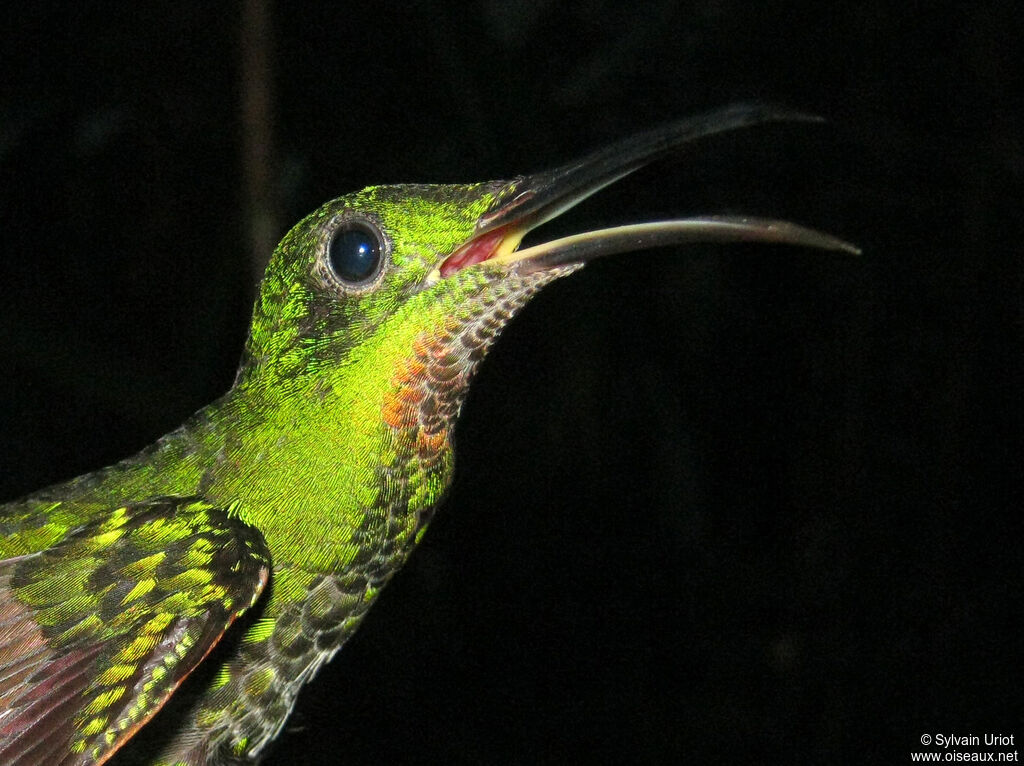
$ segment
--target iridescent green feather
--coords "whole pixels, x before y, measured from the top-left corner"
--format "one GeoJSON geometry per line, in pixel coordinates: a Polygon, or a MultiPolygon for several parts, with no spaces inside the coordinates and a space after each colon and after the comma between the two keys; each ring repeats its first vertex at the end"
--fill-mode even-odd
{"type": "MultiPolygon", "coordinates": [[[[162,498],[110,509],[99,521],[68,529],[61,540],[37,553],[5,558],[0,564],[0,760],[6,765],[90,763],[103,760],[152,715],[213,646],[231,622],[256,601],[269,575],[269,556],[260,534],[222,510],[195,498],[162,498]]],[[[0,547],[4,556],[24,549],[37,535],[28,531],[6,534],[0,547]]],[[[61,518],[61,506],[52,506],[53,518],[61,518]]]]}
{"type": "Polygon", "coordinates": [[[0,509],[0,764],[101,764],[161,707],[158,718],[117,754],[122,765],[257,763],[280,731],[303,684],[342,646],[421,537],[452,476],[451,434],[474,370],[506,323],[542,286],[577,269],[591,256],[706,236],[716,240],[759,239],[850,250],[850,245],[784,222],[726,217],[657,222],[586,233],[514,252],[524,234],[603,186],[696,137],[765,120],[803,118],[756,107],[741,107],[652,131],[549,173],[489,184],[373,187],[329,202],[293,228],[276,249],[264,278],[235,386],[147,450],[112,467],[58,485],[0,509]],[[373,234],[379,267],[368,281],[342,279],[330,260],[331,243],[352,222],[373,234]],[[255,604],[251,620],[187,689],[167,699],[241,613],[255,604]]]}
{"type": "MultiPolygon", "coordinates": [[[[397,393],[395,375],[422,341],[457,343],[452,327],[471,326],[506,300],[500,294],[484,308],[465,301],[487,283],[473,272],[422,290],[424,278],[437,263],[471,235],[476,221],[504,189],[499,184],[461,187],[377,187],[329,203],[296,226],[279,245],[264,280],[236,385],[228,394],[135,458],[8,506],[0,517],[0,557],[39,553],[19,564],[12,584],[14,599],[27,607],[56,648],[88,644],[103,647],[90,672],[89,701],[74,718],[73,752],[101,753],[111,730],[132,733],[135,723],[158,706],[151,683],[166,691],[181,653],[196,661],[194,627],[173,644],[154,642],[168,619],[199,620],[220,635],[232,606],[248,606],[254,592],[230,593],[209,580],[215,539],[193,540],[172,572],[162,557],[171,543],[206,527],[209,513],[249,531],[257,529],[273,557],[273,593],[245,634],[236,656],[229,658],[198,701],[173,714],[187,723],[158,762],[202,763],[217,752],[256,754],[279,729],[302,683],[342,645],[419,537],[451,477],[451,445],[441,440],[424,453],[415,429],[396,428],[381,417],[397,393]],[[322,267],[324,245],[338,219],[358,210],[388,233],[392,267],[376,290],[342,296],[322,267]],[[124,509],[127,500],[165,496],[202,497],[200,504],[180,506],[181,521],[160,517],[134,525],[139,509],[165,501],[143,501],[124,509]],[[137,672],[160,652],[170,665],[144,666],[154,677],[140,685],[137,672]]],[[[451,427],[473,363],[460,356],[461,383],[433,390],[427,402],[451,401],[443,427],[451,427]]],[[[522,287],[511,284],[500,291],[516,303],[522,287]]],[[[465,354],[482,343],[475,340],[459,352],[465,354]]],[[[452,364],[431,357],[424,365],[452,364]]]]}

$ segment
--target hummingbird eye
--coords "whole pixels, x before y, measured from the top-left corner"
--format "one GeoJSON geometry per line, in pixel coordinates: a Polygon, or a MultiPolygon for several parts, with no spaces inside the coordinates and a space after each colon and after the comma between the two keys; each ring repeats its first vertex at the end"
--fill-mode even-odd
{"type": "Polygon", "coordinates": [[[342,282],[355,285],[366,283],[376,277],[381,268],[383,251],[381,235],[367,223],[355,221],[346,221],[332,235],[327,248],[327,259],[334,274],[342,282]]]}

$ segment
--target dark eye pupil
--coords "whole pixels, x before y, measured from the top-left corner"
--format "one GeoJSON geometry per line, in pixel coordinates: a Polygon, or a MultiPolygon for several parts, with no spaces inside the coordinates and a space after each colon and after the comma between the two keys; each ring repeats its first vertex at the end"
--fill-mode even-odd
{"type": "Polygon", "coordinates": [[[381,260],[381,249],[379,240],[375,233],[361,226],[353,224],[339,230],[333,236],[328,247],[328,253],[330,265],[336,275],[345,282],[357,283],[366,281],[376,274],[381,260]]]}

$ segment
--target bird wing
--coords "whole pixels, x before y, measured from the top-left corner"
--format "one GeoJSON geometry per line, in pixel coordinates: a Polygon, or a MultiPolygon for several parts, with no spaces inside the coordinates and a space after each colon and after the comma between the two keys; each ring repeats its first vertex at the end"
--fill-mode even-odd
{"type": "Polygon", "coordinates": [[[215,507],[199,498],[161,497],[118,507],[94,522],[77,527],[58,542],[41,551],[0,560],[0,763],[10,766],[102,764],[154,714],[214,646],[231,623],[257,600],[268,579],[271,559],[260,531],[238,520],[229,509],[215,507]]]}

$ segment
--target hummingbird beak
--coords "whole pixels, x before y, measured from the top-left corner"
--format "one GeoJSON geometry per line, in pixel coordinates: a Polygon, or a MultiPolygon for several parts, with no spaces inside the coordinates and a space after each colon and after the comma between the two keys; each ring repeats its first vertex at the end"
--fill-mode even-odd
{"type": "Polygon", "coordinates": [[[734,216],[705,216],[634,224],[585,232],[517,250],[522,238],[531,230],[565,212],[598,191],[642,167],[680,149],[698,139],[757,124],[772,122],[821,122],[818,117],[761,105],[736,105],[695,118],[672,123],[610,145],[581,160],[550,171],[518,178],[505,187],[494,207],[481,217],[471,238],[443,261],[438,270],[441,278],[477,263],[517,264],[520,274],[588,261],[599,256],[681,243],[754,241],[780,243],[859,254],[857,247],[825,234],[786,221],[734,216]]]}

